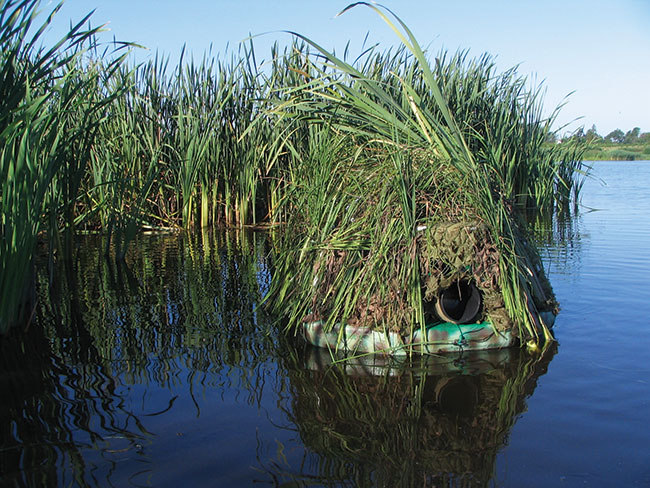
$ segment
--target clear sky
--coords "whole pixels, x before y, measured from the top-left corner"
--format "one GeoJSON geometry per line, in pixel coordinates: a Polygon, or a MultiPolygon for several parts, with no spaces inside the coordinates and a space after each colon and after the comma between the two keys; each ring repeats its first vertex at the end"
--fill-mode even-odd
{"type": "MultiPolygon", "coordinates": [[[[570,123],[569,128],[596,126],[602,136],[617,128],[627,131],[637,126],[644,132],[650,132],[650,0],[466,0],[458,1],[412,0],[382,0],[382,4],[392,9],[413,31],[421,44],[436,53],[443,48],[452,51],[467,48],[474,57],[486,52],[495,56],[501,70],[519,65],[519,73],[543,83],[546,88],[545,106],[550,110],[559,104],[573,91],[559,117],[560,124],[570,123]]],[[[399,41],[384,23],[368,8],[357,8],[336,19],[336,14],[351,2],[335,0],[67,0],[49,35],[55,36],[68,26],[69,20],[77,21],[94,8],[93,25],[109,23],[110,35],[120,40],[139,42],[151,50],[137,53],[137,59],[143,59],[157,50],[176,59],[183,44],[199,58],[212,44],[213,52],[223,53],[228,44],[232,47],[250,34],[272,33],[256,38],[258,58],[268,57],[268,47],[275,39],[288,44],[290,37],[277,31],[292,30],[304,34],[325,47],[341,51],[349,39],[353,53],[358,53],[365,35],[382,46],[396,45],[399,41]]],[[[43,3],[44,10],[54,5],[43,3]]]]}

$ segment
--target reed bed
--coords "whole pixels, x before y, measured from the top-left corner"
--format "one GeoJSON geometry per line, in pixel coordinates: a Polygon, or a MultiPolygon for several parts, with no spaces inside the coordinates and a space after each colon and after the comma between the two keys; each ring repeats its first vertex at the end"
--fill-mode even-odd
{"type": "MultiPolygon", "coordinates": [[[[320,256],[318,270],[327,269],[327,250],[344,255],[346,273],[332,275],[328,293],[335,293],[332,320],[349,317],[362,301],[397,299],[394,311],[404,323],[424,323],[420,290],[419,226],[462,216],[486,223],[502,259],[501,287],[509,313],[529,331],[534,329],[522,304],[527,292],[520,258],[534,262],[536,253],[520,249],[513,208],[555,209],[577,200],[581,178],[581,149],[543,145],[556,115],[542,119],[540,89],[528,91],[528,83],[513,70],[498,75],[491,56],[470,60],[465,52],[451,56],[441,53],[432,63],[400,20],[393,16],[392,27],[402,29],[403,46],[392,50],[369,49],[351,65],[298,34],[288,47],[273,46],[268,62],[258,59],[251,40],[222,57],[208,53],[199,61],[185,55],[175,67],[162,54],[139,66],[128,61],[129,44],[100,45],[96,39],[98,29],[83,29],[85,18],[58,43],[48,48],[40,47],[40,37],[51,16],[31,35],[39,0],[2,0],[0,18],[2,89],[0,123],[2,148],[2,259],[0,329],[29,321],[35,295],[33,257],[40,239],[51,259],[73,260],[76,250],[75,235],[81,231],[107,234],[105,253],[124,260],[129,244],[141,230],[192,229],[213,226],[241,227],[284,223],[288,231],[277,239],[280,255],[320,256]],[[373,291],[379,298],[353,291],[359,287],[373,291]],[[300,241],[299,250],[288,244],[300,241]]],[[[279,259],[274,295],[278,304],[287,294],[287,286],[300,284],[283,313],[295,326],[314,296],[309,285],[315,277],[302,263],[279,259]]],[[[383,16],[391,13],[372,5],[383,16]]]]}
{"type": "Polygon", "coordinates": [[[2,221],[0,292],[0,331],[4,331],[14,322],[28,320],[33,308],[34,284],[33,256],[35,252],[39,233],[48,228],[48,221],[55,221],[60,215],[68,225],[72,219],[71,207],[78,182],[76,168],[84,164],[88,148],[87,134],[92,134],[96,118],[110,98],[99,101],[83,98],[88,90],[97,80],[98,73],[90,70],[79,71],[79,59],[91,45],[98,29],[82,30],[84,19],[70,30],[66,36],[49,49],[41,48],[38,40],[51,21],[52,15],[39,26],[34,24],[38,2],[33,0],[16,1],[6,0],[1,3],[0,24],[0,42],[2,49],[0,56],[1,87],[0,118],[0,158],[2,221]],[[69,177],[61,178],[66,170],[69,177]],[[77,148],[73,158],[68,157],[77,148]]]}

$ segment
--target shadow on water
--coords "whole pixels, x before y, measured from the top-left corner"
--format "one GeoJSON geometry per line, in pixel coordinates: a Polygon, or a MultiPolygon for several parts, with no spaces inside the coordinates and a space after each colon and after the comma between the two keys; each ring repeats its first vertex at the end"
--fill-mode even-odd
{"type": "Polygon", "coordinates": [[[209,233],[189,238],[177,235],[140,236],[124,264],[105,259],[101,237],[81,238],[75,265],[56,268],[53,281],[43,265],[37,277],[39,298],[34,320],[27,330],[15,330],[0,340],[0,486],[161,486],[263,483],[269,486],[483,486],[493,477],[495,458],[555,351],[537,359],[519,349],[441,358],[427,357],[399,363],[373,356],[336,363],[326,350],[315,349],[279,333],[274,321],[257,306],[269,287],[272,273],[265,235],[209,233]],[[283,455],[276,447],[289,443],[283,455]]]}
{"type": "Polygon", "coordinates": [[[270,283],[264,238],[253,235],[226,236],[202,234],[192,240],[178,236],[143,236],[125,263],[108,260],[102,254],[101,237],[82,238],[76,264],[58,267],[51,282],[43,266],[38,274],[39,298],[34,320],[27,330],[15,330],[0,339],[0,486],[51,486],[62,485],[119,486],[144,479],[152,464],[145,450],[156,434],[146,429],[146,421],[171,409],[181,390],[193,400],[193,415],[200,415],[200,407],[193,390],[209,383],[227,387],[235,383],[249,393],[248,403],[257,403],[263,387],[258,367],[270,357],[276,335],[257,305],[270,283]],[[120,462],[127,457],[134,460],[127,476],[120,472],[120,462]],[[157,398],[150,392],[168,390],[157,398]]]}
{"type": "Polygon", "coordinates": [[[552,347],[544,355],[533,357],[525,351],[515,349],[436,357],[419,357],[407,362],[397,363],[378,357],[366,357],[336,363],[325,349],[297,348],[286,359],[287,376],[292,394],[291,406],[285,413],[297,427],[301,440],[308,449],[300,462],[288,469],[282,462],[269,462],[262,467],[277,486],[353,486],[357,487],[434,486],[487,486],[494,475],[497,452],[506,444],[511,429],[520,414],[526,410],[526,400],[535,390],[538,378],[544,374],[556,350],[552,347]]]}

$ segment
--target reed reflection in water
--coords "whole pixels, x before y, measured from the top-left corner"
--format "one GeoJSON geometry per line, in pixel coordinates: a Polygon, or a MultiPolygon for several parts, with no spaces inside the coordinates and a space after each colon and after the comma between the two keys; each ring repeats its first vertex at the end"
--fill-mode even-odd
{"type": "Polygon", "coordinates": [[[81,239],[75,263],[56,268],[51,284],[43,262],[38,275],[39,299],[33,322],[26,331],[16,330],[0,340],[0,486],[247,486],[257,483],[264,486],[386,486],[485,485],[493,477],[495,457],[553,354],[538,359],[518,350],[438,358],[417,358],[408,364],[393,363],[376,356],[334,364],[328,351],[309,348],[295,338],[286,338],[258,304],[268,289],[272,271],[264,235],[209,233],[190,238],[179,236],[143,236],[131,249],[125,264],[105,259],[101,237],[81,239]]]}
{"type": "Polygon", "coordinates": [[[39,300],[34,319],[27,331],[17,330],[0,339],[1,439],[0,471],[2,484],[24,486],[89,485],[98,486],[146,483],[155,468],[148,449],[166,422],[158,421],[173,409],[176,415],[199,417],[206,392],[246,391],[245,403],[258,404],[265,376],[258,371],[272,355],[276,335],[257,305],[270,280],[263,237],[242,234],[236,239],[219,234],[188,239],[177,236],[144,236],[123,264],[105,259],[100,238],[89,237],[81,240],[76,264],[57,268],[50,286],[46,266],[41,266],[38,278],[39,300]]]}
{"type": "Polygon", "coordinates": [[[292,400],[286,415],[295,425],[306,450],[303,458],[288,469],[280,460],[264,467],[276,483],[285,482],[297,486],[317,485],[330,486],[486,486],[494,476],[497,452],[507,443],[510,430],[520,414],[526,410],[526,398],[533,393],[539,377],[545,373],[556,348],[550,348],[543,356],[531,356],[525,351],[516,349],[467,353],[460,355],[418,357],[405,364],[379,357],[367,356],[341,362],[335,361],[329,351],[308,347],[296,349],[285,359],[292,400]]]}

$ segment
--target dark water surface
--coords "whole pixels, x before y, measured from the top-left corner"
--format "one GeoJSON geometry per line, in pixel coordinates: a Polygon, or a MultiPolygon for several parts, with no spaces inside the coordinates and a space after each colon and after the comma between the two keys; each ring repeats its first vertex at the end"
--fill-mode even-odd
{"type": "MultiPolygon", "coordinates": [[[[31,328],[0,340],[0,486],[9,486],[587,486],[650,486],[650,162],[595,162],[593,179],[585,184],[581,215],[551,228],[539,227],[538,238],[553,287],[563,309],[554,326],[559,345],[541,358],[516,350],[390,364],[375,357],[334,366],[329,355],[279,335],[275,321],[257,308],[272,273],[265,236],[259,234],[176,236],[142,236],[124,266],[102,259],[99,239],[87,238],[80,249],[77,271],[59,270],[51,293],[43,294],[31,328]]],[[[46,274],[41,275],[41,289],[46,289],[46,274]]]]}

